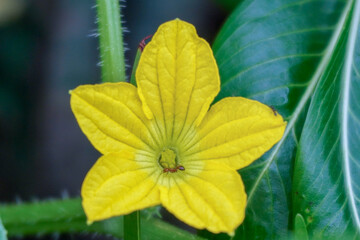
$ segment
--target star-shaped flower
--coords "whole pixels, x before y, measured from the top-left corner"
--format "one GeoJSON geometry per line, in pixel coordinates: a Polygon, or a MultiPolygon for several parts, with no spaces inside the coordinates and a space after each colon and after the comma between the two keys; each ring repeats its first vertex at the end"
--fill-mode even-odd
{"type": "Polygon", "coordinates": [[[223,232],[231,233],[244,219],[247,198],[242,180],[236,170],[247,166],[272,147],[282,137],[286,124],[279,114],[275,114],[271,108],[258,102],[240,97],[231,97],[223,99],[209,108],[220,87],[218,69],[210,47],[206,41],[198,37],[195,28],[189,23],[176,19],[161,25],[142,53],[136,74],[138,88],[128,83],[110,83],[80,86],[71,92],[71,107],[82,130],[94,146],[103,154],[86,176],[82,188],[83,207],[89,221],[96,221],[119,215],[127,214],[133,211],[160,204],[182,221],[194,227],[201,229],[205,228],[214,233],[223,232]]]}

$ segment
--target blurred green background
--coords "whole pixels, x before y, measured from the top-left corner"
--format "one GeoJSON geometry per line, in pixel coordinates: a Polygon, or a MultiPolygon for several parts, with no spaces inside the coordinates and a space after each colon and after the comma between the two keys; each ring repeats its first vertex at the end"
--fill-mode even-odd
{"type": "MultiPolygon", "coordinates": [[[[95,1],[83,0],[74,1],[70,0],[0,0],[0,202],[31,201],[35,200],[79,195],[82,181],[86,173],[94,163],[99,155],[81,132],[70,109],[68,91],[81,84],[100,82],[100,74],[98,44],[96,25],[95,1]]],[[[200,35],[211,43],[225,18],[226,13],[213,2],[208,0],[185,0],[179,1],[157,0],[138,0],[134,1],[121,2],[124,25],[129,31],[124,32],[124,38],[126,45],[127,73],[130,74],[138,43],[146,36],[154,33],[161,23],[178,17],[195,25],[200,35]]]]}

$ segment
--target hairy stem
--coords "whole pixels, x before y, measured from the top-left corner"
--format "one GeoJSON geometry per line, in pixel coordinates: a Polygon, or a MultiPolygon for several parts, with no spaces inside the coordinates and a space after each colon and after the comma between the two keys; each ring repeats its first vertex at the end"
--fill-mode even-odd
{"type": "Polygon", "coordinates": [[[98,28],[100,43],[101,66],[102,74],[102,82],[117,82],[126,80],[125,71],[124,50],[122,34],[122,29],[121,22],[119,0],[97,0],[97,6],[98,28]]]}
{"type": "MultiPolygon", "coordinates": [[[[28,236],[41,234],[64,233],[90,233],[109,234],[120,239],[124,237],[123,224],[123,217],[116,217],[100,222],[96,222],[91,225],[86,225],[86,217],[81,205],[81,198],[73,198],[75,199],[55,200],[39,202],[20,204],[0,205],[0,217],[9,236],[28,236]]],[[[148,219],[141,216],[142,225],[141,228],[141,236],[142,240],[155,239],[172,239],[177,240],[194,239],[199,240],[203,239],[162,221],[162,220],[155,218],[148,219]]]]}

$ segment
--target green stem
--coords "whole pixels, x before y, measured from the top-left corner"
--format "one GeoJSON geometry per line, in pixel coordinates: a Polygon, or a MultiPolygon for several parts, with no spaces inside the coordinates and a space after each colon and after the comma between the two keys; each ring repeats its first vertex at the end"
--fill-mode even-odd
{"type": "Polygon", "coordinates": [[[118,0],[97,0],[98,33],[99,31],[100,45],[101,64],[102,72],[102,82],[117,82],[126,80],[125,71],[124,51],[122,35],[122,30],[120,14],[120,8],[118,0]]]}
{"type": "Polygon", "coordinates": [[[138,211],[136,211],[132,213],[124,216],[124,239],[127,240],[139,240],[141,239],[140,222],[140,212],[138,211]]]}
{"type": "Polygon", "coordinates": [[[142,52],[140,48],[138,48],[135,59],[132,70],[132,73],[130,83],[134,85],[135,86],[137,86],[136,82],[136,78],[135,75],[136,71],[142,52]]]}
{"type": "MultiPolygon", "coordinates": [[[[140,214],[139,210],[124,216],[124,239],[127,240],[140,240],[141,238],[141,234],[140,225],[141,227],[140,220],[140,214]]],[[[135,75],[139,60],[142,52],[140,48],[138,48],[137,52],[133,66],[130,83],[136,86],[136,80],[135,75]]]]}
{"type": "MultiPolygon", "coordinates": [[[[116,217],[104,221],[96,222],[88,226],[86,223],[86,217],[81,205],[81,199],[75,198],[76,199],[56,200],[21,204],[7,205],[0,205],[0,217],[7,232],[9,237],[14,236],[28,236],[41,234],[62,233],[97,233],[107,235],[109,234],[120,239],[124,237],[123,224],[123,217],[116,217]]],[[[147,219],[141,215],[142,226],[141,233],[142,240],[155,239],[164,239],[183,240],[187,239],[202,240],[203,239],[155,218],[147,219]]]]}
{"type": "Polygon", "coordinates": [[[146,44],[146,40],[151,38],[152,36],[153,35],[148,35],[150,36],[145,37],[139,44],[135,58],[132,70],[132,74],[131,76],[130,83],[134,85],[135,86],[137,86],[136,79],[136,72],[138,65],[142,52],[144,49],[146,44]]]}
{"type": "Polygon", "coordinates": [[[0,206],[0,215],[3,221],[3,223],[8,232],[9,236],[23,236],[39,234],[48,234],[56,232],[59,233],[75,233],[79,232],[107,234],[111,234],[117,237],[122,237],[122,218],[116,218],[101,222],[95,223],[89,226],[86,223],[86,217],[81,206],[81,200],[77,198],[78,199],[73,199],[49,201],[23,204],[17,205],[6,205],[0,206]]]}

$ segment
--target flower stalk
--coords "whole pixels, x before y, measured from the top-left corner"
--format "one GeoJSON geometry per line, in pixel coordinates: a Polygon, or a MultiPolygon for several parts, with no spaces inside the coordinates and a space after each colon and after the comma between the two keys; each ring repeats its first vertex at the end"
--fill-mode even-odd
{"type": "MultiPolygon", "coordinates": [[[[127,240],[140,240],[141,238],[141,230],[140,228],[141,224],[140,217],[140,213],[139,211],[136,211],[124,216],[124,239],[127,240]]],[[[133,66],[132,72],[130,80],[130,83],[136,86],[136,82],[135,75],[138,64],[141,54],[142,51],[140,47],[139,47],[137,51],[137,52],[133,66]]]]}
{"type": "Polygon", "coordinates": [[[139,240],[141,239],[140,220],[140,214],[139,210],[124,216],[124,239],[127,240],[139,240]]]}

